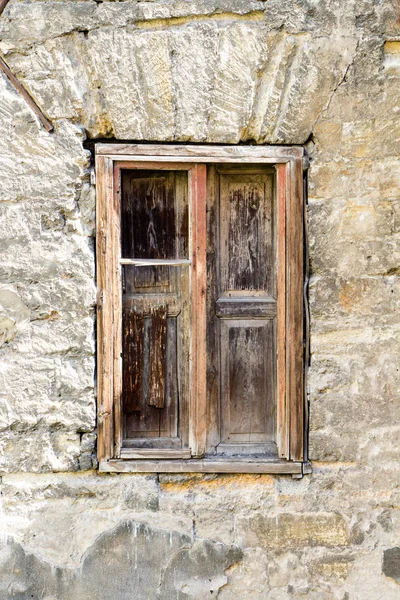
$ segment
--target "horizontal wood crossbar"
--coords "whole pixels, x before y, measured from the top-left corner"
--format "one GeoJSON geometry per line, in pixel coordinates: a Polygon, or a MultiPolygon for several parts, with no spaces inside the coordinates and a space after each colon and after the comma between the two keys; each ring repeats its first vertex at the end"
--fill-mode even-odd
{"type": "Polygon", "coordinates": [[[128,259],[124,258],[119,260],[121,265],[144,266],[146,267],[151,266],[186,266],[191,265],[192,260],[186,259],[133,259],[128,259]]]}
{"type": "Polygon", "coordinates": [[[236,158],[240,161],[244,158],[253,160],[258,159],[262,162],[270,162],[265,159],[271,159],[272,163],[280,162],[278,159],[286,159],[281,162],[286,162],[292,159],[304,157],[304,149],[300,147],[262,146],[196,146],[164,145],[160,147],[159,145],[118,144],[98,144],[96,147],[96,154],[101,155],[106,155],[112,157],[116,160],[123,160],[124,155],[129,160],[145,160],[145,157],[152,161],[161,161],[165,160],[169,161],[173,158],[190,158],[195,162],[206,162],[218,162],[218,158],[223,158],[230,159],[225,162],[233,162],[236,158]]]}
{"type": "Polygon", "coordinates": [[[177,473],[241,473],[288,474],[302,474],[302,462],[272,461],[228,460],[200,460],[192,459],[190,460],[163,460],[161,463],[160,460],[118,460],[100,461],[99,468],[100,472],[115,472],[148,473],[164,472],[177,473]]]}
{"type": "Polygon", "coordinates": [[[276,317],[277,313],[277,302],[273,299],[247,298],[237,297],[232,299],[224,298],[219,298],[216,302],[216,313],[217,317],[225,319],[238,318],[261,318],[272,319],[276,317]]]}

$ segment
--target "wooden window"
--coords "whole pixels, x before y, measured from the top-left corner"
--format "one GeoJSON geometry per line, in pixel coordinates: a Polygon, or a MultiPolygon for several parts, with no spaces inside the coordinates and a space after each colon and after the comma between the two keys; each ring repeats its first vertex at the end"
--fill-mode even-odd
{"type": "Polygon", "coordinates": [[[283,147],[215,147],[100,144],[96,146],[98,330],[98,451],[101,471],[162,472],[283,472],[301,476],[306,459],[305,446],[304,355],[305,351],[304,268],[304,230],[303,149],[283,147]]]}

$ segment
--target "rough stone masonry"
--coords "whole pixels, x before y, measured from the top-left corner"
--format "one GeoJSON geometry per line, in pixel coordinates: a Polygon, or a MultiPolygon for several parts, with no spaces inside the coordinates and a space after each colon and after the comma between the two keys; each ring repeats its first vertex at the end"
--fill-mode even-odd
{"type": "Polygon", "coordinates": [[[400,421],[399,364],[400,185],[400,4],[395,0],[11,0],[0,19],[0,53],[55,127],[48,133],[6,77],[0,75],[0,464],[1,476],[0,598],[55,600],[151,600],[155,599],[282,600],[396,600],[400,599],[400,421]],[[311,265],[310,455],[314,472],[297,481],[286,476],[229,475],[193,476],[99,475],[96,470],[94,304],[94,189],[90,182],[90,141],[102,139],[228,143],[305,144],[310,156],[308,215],[311,265]]]}

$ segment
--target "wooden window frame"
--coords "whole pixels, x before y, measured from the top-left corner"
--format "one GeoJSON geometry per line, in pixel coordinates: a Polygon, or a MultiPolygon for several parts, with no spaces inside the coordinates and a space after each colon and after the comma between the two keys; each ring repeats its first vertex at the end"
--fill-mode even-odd
{"type": "Polygon", "coordinates": [[[98,448],[99,470],[103,472],[200,472],[287,473],[297,477],[309,471],[306,453],[306,405],[304,392],[306,340],[306,315],[304,293],[306,262],[304,224],[305,189],[303,184],[304,150],[300,147],[260,146],[255,147],[125,144],[101,144],[96,145],[96,241],[98,304],[97,309],[97,362],[98,448]],[[276,167],[278,226],[278,290],[277,431],[278,459],[202,458],[205,449],[207,404],[206,386],[206,163],[258,163],[276,167]],[[191,289],[192,314],[191,347],[197,350],[191,352],[191,394],[189,408],[189,437],[190,455],[164,450],[161,458],[158,451],[139,452],[132,450],[121,451],[122,439],[121,416],[121,344],[120,215],[119,169],[128,168],[183,169],[188,171],[190,204],[192,212],[191,249],[192,272],[191,289]]]}

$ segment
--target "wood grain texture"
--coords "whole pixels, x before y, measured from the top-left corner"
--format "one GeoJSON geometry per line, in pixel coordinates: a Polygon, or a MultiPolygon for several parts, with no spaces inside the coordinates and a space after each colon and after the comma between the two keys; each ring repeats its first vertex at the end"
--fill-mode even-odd
{"type": "MultiPolygon", "coordinates": [[[[305,336],[304,359],[304,455],[303,459],[308,462],[308,444],[309,422],[308,380],[308,373],[310,364],[310,315],[309,300],[308,296],[309,292],[309,279],[310,275],[309,252],[307,211],[308,197],[308,173],[306,169],[303,173],[303,215],[304,237],[304,245],[305,249],[304,258],[304,292],[305,336]]],[[[309,160],[303,161],[303,169],[309,167],[309,160]]]]}
{"type": "Polygon", "coordinates": [[[113,278],[112,250],[113,241],[112,214],[113,182],[113,166],[110,158],[96,157],[97,186],[96,191],[96,225],[97,229],[96,242],[97,272],[98,303],[97,318],[97,337],[98,343],[97,350],[97,369],[98,389],[97,393],[98,415],[98,452],[99,460],[109,460],[113,455],[113,437],[114,381],[113,377],[114,365],[113,338],[113,325],[114,315],[112,282],[113,278]]]}
{"type": "Polygon", "coordinates": [[[165,405],[164,399],[165,391],[166,369],[167,330],[167,309],[166,304],[153,308],[151,312],[150,345],[150,362],[149,375],[148,398],[148,404],[162,410],[165,405]]]}
{"type": "Polygon", "coordinates": [[[206,393],[206,372],[207,368],[206,349],[206,290],[207,286],[206,247],[207,236],[206,223],[206,197],[207,191],[206,166],[196,164],[190,172],[190,185],[192,216],[191,222],[192,264],[192,335],[191,344],[192,350],[190,428],[190,446],[194,457],[202,456],[205,452],[206,436],[206,416],[207,412],[206,393]]]}
{"type": "Polygon", "coordinates": [[[109,170],[113,169],[113,189],[109,197],[109,201],[111,208],[109,216],[110,221],[111,241],[110,253],[111,269],[111,278],[109,284],[112,290],[112,335],[113,357],[113,451],[114,456],[119,457],[123,433],[122,412],[122,308],[121,285],[121,270],[120,266],[121,252],[121,246],[120,242],[121,234],[120,228],[121,218],[120,214],[121,200],[121,186],[120,173],[111,165],[109,170]]]}
{"type": "Polygon", "coordinates": [[[223,290],[263,290],[273,296],[274,288],[274,277],[272,227],[272,175],[266,174],[248,174],[244,172],[239,175],[220,173],[220,221],[221,285],[223,290]]]}
{"type": "Polygon", "coordinates": [[[199,163],[204,162],[206,158],[210,162],[219,157],[226,158],[228,162],[235,158],[240,160],[247,159],[250,163],[254,159],[270,159],[274,162],[280,162],[280,159],[289,159],[303,156],[304,152],[303,147],[265,146],[214,146],[188,145],[165,145],[143,144],[96,144],[96,153],[102,155],[150,156],[154,162],[154,158],[169,157],[175,159],[182,157],[188,157],[199,163]]]}
{"type": "MultiPolygon", "coordinates": [[[[274,441],[275,428],[274,424],[275,412],[275,355],[274,351],[275,341],[274,321],[265,319],[261,320],[226,320],[221,323],[221,346],[224,350],[221,357],[221,444],[239,444],[243,442],[252,442],[256,443],[274,441]]],[[[248,452],[255,453],[249,443],[248,452]]]]}
{"type": "Polygon", "coordinates": [[[123,258],[172,259],[176,258],[175,241],[176,237],[175,224],[175,179],[172,171],[165,172],[140,170],[122,170],[121,244],[123,258]]]}
{"type": "Polygon", "coordinates": [[[224,453],[234,453],[245,452],[255,455],[260,449],[259,443],[275,442],[276,394],[276,331],[275,318],[277,313],[276,298],[276,272],[275,259],[276,247],[275,202],[273,192],[273,176],[270,170],[248,165],[249,173],[243,165],[237,169],[231,165],[218,170],[219,209],[218,214],[219,246],[218,250],[219,266],[217,277],[219,290],[215,308],[215,313],[219,319],[220,421],[220,440],[224,453]]]}
{"type": "Polygon", "coordinates": [[[134,169],[122,169],[120,164],[115,169],[120,172],[122,185],[121,244],[123,258],[119,260],[123,270],[123,306],[133,309],[143,316],[143,338],[140,411],[125,411],[123,447],[128,445],[136,450],[164,450],[188,447],[189,378],[190,328],[189,299],[189,271],[191,263],[190,258],[181,258],[189,255],[188,178],[186,170],[134,169]]]}
{"type": "Polygon", "coordinates": [[[171,449],[162,449],[158,448],[152,449],[138,449],[122,448],[121,453],[121,458],[126,459],[145,459],[154,458],[158,460],[179,459],[191,459],[191,454],[189,450],[171,449]]]}
{"type": "Polygon", "coordinates": [[[303,460],[304,454],[304,383],[303,376],[304,352],[303,341],[304,337],[303,288],[304,275],[303,270],[303,254],[304,250],[303,225],[303,182],[302,161],[298,159],[291,162],[290,167],[290,193],[287,206],[287,298],[286,327],[287,333],[286,346],[287,368],[287,394],[290,417],[289,433],[290,455],[290,460],[303,460]]]}
{"type": "Polygon", "coordinates": [[[247,460],[197,460],[193,459],[191,460],[175,460],[171,461],[165,460],[120,460],[102,461],[99,466],[99,472],[152,473],[191,473],[195,472],[202,473],[254,473],[277,474],[302,474],[302,462],[247,460]]]}
{"type": "Polygon", "coordinates": [[[143,375],[144,325],[144,315],[125,306],[123,312],[123,386],[122,390],[123,396],[123,407],[124,413],[142,410],[142,399],[143,391],[142,387],[143,375]]]}
{"type": "Polygon", "coordinates": [[[262,318],[273,319],[277,314],[277,303],[275,299],[271,298],[258,298],[242,296],[234,298],[219,298],[216,302],[216,315],[220,318],[235,318],[252,319],[262,318]]]}
{"type": "Polygon", "coordinates": [[[277,184],[277,255],[276,259],[277,263],[277,440],[279,456],[283,458],[289,458],[289,442],[288,411],[286,393],[286,202],[289,192],[289,186],[286,165],[277,165],[277,184]]]}
{"type": "Polygon", "coordinates": [[[220,375],[219,322],[216,314],[219,291],[219,272],[218,268],[219,252],[219,231],[218,227],[219,219],[219,213],[218,174],[214,165],[207,165],[207,288],[206,299],[207,333],[206,339],[207,345],[207,370],[206,374],[207,394],[207,414],[206,427],[207,431],[206,448],[207,453],[214,454],[220,441],[220,405],[219,401],[220,375]]]}

